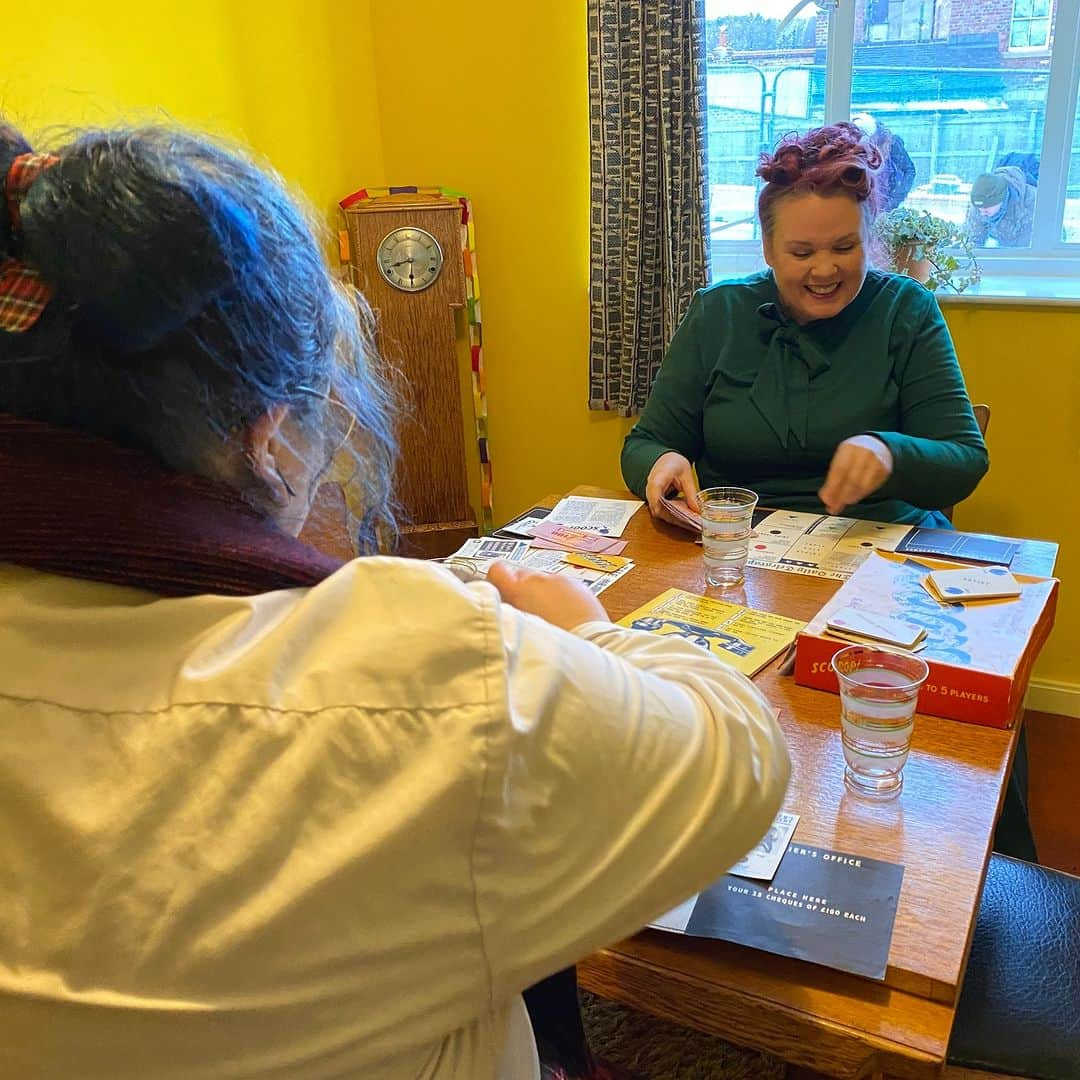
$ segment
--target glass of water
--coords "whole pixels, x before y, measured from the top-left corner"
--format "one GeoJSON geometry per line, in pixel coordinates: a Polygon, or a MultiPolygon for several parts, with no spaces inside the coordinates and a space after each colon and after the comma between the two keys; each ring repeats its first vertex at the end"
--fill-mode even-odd
{"type": "Polygon", "coordinates": [[[877,798],[892,798],[900,792],[903,782],[902,771],[909,755],[914,719],[919,692],[929,673],[928,665],[917,657],[861,645],[851,645],[834,654],[831,665],[838,678],[841,700],[841,719],[846,786],[860,794],[877,798]]]}
{"type": "Polygon", "coordinates": [[[701,507],[702,537],[706,583],[711,586],[737,586],[743,582],[749,542],[752,530],[752,518],[759,497],[753,491],[736,487],[714,487],[701,490],[698,494],[701,507]]]}

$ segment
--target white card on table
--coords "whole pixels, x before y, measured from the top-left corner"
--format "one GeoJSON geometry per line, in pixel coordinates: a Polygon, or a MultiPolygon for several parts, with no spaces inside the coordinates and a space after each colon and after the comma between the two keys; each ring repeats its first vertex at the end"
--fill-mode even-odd
{"type": "Polygon", "coordinates": [[[1020,585],[1009,571],[1001,567],[967,568],[951,570],[936,570],[926,575],[941,600],[952,603],[966,601],[1018,597],[1021,593],[1020,585]]]}
{"type": "Polygon", "coordinates": [[[649,925],[654,927],[677,931],[684,933],[698,899],[698,894],[694,894],[681,904],[657,918],[649,925]]]}
{"type": "Polygon", "coordinates": [[[845,642],[849,644],[860,645],[900,655],[905,655],[919,652],[926,648],[931,641],[926,635],[912,646],[899,646],[876,639],[865,637],[852,633],[842,632],[826,628],[823,636],[827,638],[845,642]]]}
{"type": "Polygon", "coordinates": [[[917,624],[875,613],[863,611],[850,607],[846,607],[834,613],[827,621],[827,628],[842,634],[850,634],[862,638],[911,649],[926,635],[925,629],[917,624]]]}
{"type": "Polygon", "coordinates": [[[539,517],[524,517],[502,527],[499,531],[521,537],[530,538],[534,535],[534,529],[546,519],[539,517]]]}
{"type": "Polygon", "coordinates": [[[781,811],[757,846],[727,872],[731,874],[762,880],[771,880],[775,874],[799,820],[798,814],[781,811]]]}

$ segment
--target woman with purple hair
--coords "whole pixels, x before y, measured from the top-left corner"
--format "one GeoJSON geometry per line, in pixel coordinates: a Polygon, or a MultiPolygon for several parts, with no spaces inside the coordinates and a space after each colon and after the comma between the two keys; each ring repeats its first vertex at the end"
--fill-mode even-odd
{"type": "Polygon", "coordinates": [[[646,499],[654,516],[667,518],[661,499],[674,491],[697,509],[695,470],[702,487],[732,484],[756,490],[763,505],[891,522],[947,526],[942,510],[970,494],[988,467],[987,452],[971,407],[950,335],[933,294],[911,279],[871,269],[871,228],[877,208],[877,176],[882,156],[855,125],[842,123],[787,138],[761,161],[757,174],[765,181],[757,203],[767,270],[742,280],[721,282],[698,292],[674,337],[641,417],[624,442],[621,468],[628,487],[646,499]]]}

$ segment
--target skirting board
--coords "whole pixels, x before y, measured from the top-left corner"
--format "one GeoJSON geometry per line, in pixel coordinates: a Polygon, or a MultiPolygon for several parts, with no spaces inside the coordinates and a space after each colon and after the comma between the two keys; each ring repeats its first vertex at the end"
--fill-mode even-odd
{"type": "Polygon", "coordinates": [[[1026,710],[1049,713],[1080,719],[1080,684],[1033,679],[1030,684],[1024,703],[1026,710]]]}

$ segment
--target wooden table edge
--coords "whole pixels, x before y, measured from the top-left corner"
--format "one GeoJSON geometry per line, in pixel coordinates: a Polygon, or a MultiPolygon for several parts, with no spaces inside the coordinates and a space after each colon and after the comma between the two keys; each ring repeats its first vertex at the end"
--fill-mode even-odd
{"type": "Polygon", "coordinates": [[[588,991],[638,1010],[648,1003],[650,1015],[776,1056],[787,1063],[820,1071],[839,1080],[853,1080],[881,1072],[905,1080],[928,1080],[939,1077],[945,1060],[954,1011],[951,1006],[891,989],[891,993],[925,1014],[936,1014],[942,1025],[941,1036],[934,1049],[870,1033],[845,1022],[745,988],[737,988],[701,978],[693,973],[660,966],[610,947],[591,955],[578,965],[579,984],[588,991]],[[681,1006],[664,1004],[673,998],[623,992],[627,974],[655,972],[670,987],[680,987],[681,1006]],[[765,1017],[771,1021],[761,1037],[755,1037],[755,1029],[765,1017]],[[788,1037],[782,1044],[774,1037],[778,1027],[784,1027],[788,1037]]]}

